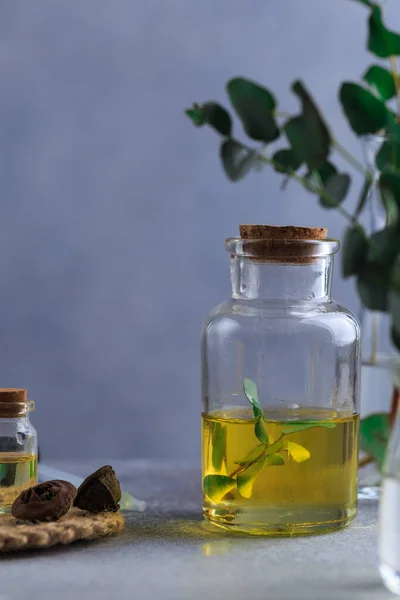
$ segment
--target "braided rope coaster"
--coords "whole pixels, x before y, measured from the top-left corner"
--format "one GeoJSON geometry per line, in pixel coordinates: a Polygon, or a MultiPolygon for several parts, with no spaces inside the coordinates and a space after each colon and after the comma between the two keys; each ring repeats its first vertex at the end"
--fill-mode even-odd
{"type": "Polygon", "coordinates": [[[17,520],[11,516],[0,517],[0,553],[14,551],[21,551],[48,548],[60,544],[67,545],[79,540],[92,540],[120,532],[124,526],[124,519],[120,513],[107,512],[96,514],[92,514],[73,507],[67,514],[55,522],[43,522],[36,524],[25,523],[17,520]]]}

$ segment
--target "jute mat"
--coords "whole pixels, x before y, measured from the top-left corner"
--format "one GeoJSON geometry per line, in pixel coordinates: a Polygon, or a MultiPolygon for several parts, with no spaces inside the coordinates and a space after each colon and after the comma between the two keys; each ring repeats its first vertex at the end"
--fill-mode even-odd
{"type": "Polygon", "coordinates": [[[79,540],[92,540],[119,532],[124,528],[124,520],[121,514],[109,512],[97,514],[92,514],[73,507],[68,513],[56,522],[44,522],[36,524],[25,523],[18,521],[12,516],[0,516],[0,553],[15,551],[21,551],[48,548],[60,544],[67,545],[79,540]]]}

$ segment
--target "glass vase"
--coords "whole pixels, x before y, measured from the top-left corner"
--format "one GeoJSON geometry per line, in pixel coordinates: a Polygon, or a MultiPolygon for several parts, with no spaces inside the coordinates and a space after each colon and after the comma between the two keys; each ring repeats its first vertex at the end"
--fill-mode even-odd
{"type": "Polygon", "coordinates": [[[400,413],[398,412],[391,434],[388,446],[383,470],[382,485],[382,494],[379,511],[380,512],[379,525],[380,529],[379,534],[379,568],[383,581],[388,589],[394,593],[400,596],[400,524],[399,517],[400,493],[400,413]]]}
{"type": "MultiPolygon", "coordinates": [[[[398,403],[400,383],[400,356],[392,344],[390,334],[390,319],[387,313],[371,311],[360,305],[358,316],[361,324],[362,355],[361,378],[361,397],[360,410],[361,422],[360,426],[361,438],[360,442],[359,499],[379,499],[380,491],[380,471],[376,462],[372,461],[368,452],[369,446],[368,442],[363,434],[364,429],[373,426],[374,420],[379,426],[384,419],[393,420],[398,403]]],[[[373,177],[373,182],[368,195],[365,208],[360,219],[368,234],[373,234],[385,228],[386,224],[386,214],[382,201],[378,185],[379,172],[375,164],[375,157],[382,145],[388,138],[384,136],[375,135],[363,137],[362,144],[365,164],[373,177]]]]}

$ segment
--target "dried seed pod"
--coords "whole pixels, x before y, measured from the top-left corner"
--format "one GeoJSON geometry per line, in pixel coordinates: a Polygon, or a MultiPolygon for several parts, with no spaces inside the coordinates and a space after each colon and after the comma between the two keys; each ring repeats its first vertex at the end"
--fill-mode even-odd
{"type": "Polygon", "coordinates": [[[57,520],[69,510],[76,492],[76,488],[71,483],[60,480],[52,480],[34,486],[23,491],[15,500],[11,508],[11,514],[17,519],[33,521],[53,521],[57,520]]]}
{"type": "Polygon", "coordinates": [[[115,512],[119,510],[119,502],[121,498],[121,491],[119,483],[114,471],[111,466],[107,465],[102,467],[86,478],[78,489],[77,494],[74,500],[74,506],[92,513],[97,513],[107,511],[115,512]]]}

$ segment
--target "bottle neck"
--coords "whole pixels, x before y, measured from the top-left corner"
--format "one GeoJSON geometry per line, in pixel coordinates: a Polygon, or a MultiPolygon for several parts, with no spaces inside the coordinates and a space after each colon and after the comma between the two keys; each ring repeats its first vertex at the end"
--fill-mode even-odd
{"type": "Polygon", "coordinates": [[[13,424],[24,423],[30,423],[30,418],[29,413],[28,413],[15,417],[0,416],[0,422],[3,423],[13,424]]]}
{"type": "Polygon", "coordinates": [[[333,266],[333,256],[315,259],[311,262],[295,264],[263,262],[251,260],[245,257],[236,255],[231,258],[231,270],[232,292],[233,298],[245,300],[258,300],[292,302],[322,302],[330,300],[331,296],[332,270],[333,266]]]}

